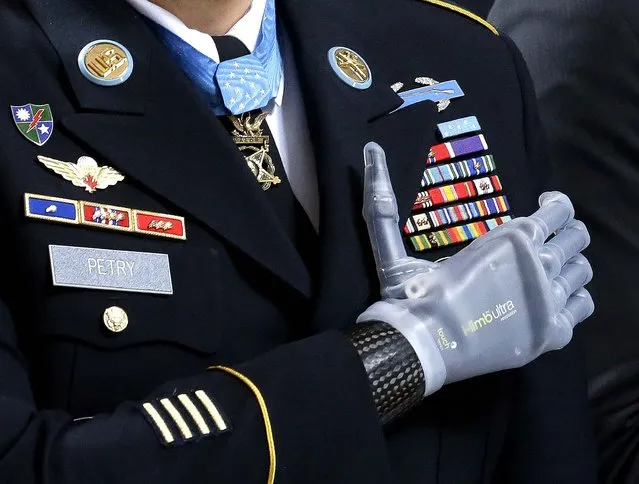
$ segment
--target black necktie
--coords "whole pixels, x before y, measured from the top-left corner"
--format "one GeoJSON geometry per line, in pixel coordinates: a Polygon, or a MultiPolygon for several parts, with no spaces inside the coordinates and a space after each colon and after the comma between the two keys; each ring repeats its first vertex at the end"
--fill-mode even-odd
{"type": "MultiPolygon", "coordinates": [[[[273,207],[284,228],[313,276],[316,268],[318,236],[307,215],[292,190],[284,169],[280,155],[265,118],[265,114],[259,109],[240,115],[220,118],[247,160],[249,167],[264,190],[264,197],[273,207]],[[248,132],[250,129],[262,131],[261,136],[250,136],[248,132]],[[268,149],[265,149],[264,138],[268,140],[268,149]],[[255,143],[251,144],[252,139],[255,143]]],[[[232,36],[213,37],[220,57],[220,62],[250,54],[248,50],[240,40],[232,36]]]]}

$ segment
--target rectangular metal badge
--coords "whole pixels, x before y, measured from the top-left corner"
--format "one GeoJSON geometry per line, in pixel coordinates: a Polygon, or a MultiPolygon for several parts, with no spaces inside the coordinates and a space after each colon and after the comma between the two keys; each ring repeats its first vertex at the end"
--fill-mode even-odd
{"type": "Polygon", "coordinates": [[[173,291],[169,259],[167,254],[141,252],[55,245],[49,245],[49,250],[53,284],[57,286],[61,286],[105,290],[113,290],[157,294],[172,295],[173,291]]]}

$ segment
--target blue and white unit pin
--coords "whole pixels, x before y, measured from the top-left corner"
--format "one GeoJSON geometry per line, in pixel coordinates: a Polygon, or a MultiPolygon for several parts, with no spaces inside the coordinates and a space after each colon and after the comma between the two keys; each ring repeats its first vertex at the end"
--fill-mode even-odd
{"type": "Polygon", "coordinates": [[[91,42],[84,47],[80,52],[78,56],[78,65],[81,72],[89,81],[102,86],[115,86],[123,83],[129,78],[133,71],[133,59],[131,54],[128,49],[121,44],[115,41],[102,39],[91,42]]]}
{"type": "Polygon", "coordinates": [[[331,66],[334,71],[340,79],[351,87],[362,90],[369,88],[372,83],[372,74],[370,68],[366,62],[361,56],[351,49],[339,46],[331,48],[328,52],[328,59],[331,66]]]}

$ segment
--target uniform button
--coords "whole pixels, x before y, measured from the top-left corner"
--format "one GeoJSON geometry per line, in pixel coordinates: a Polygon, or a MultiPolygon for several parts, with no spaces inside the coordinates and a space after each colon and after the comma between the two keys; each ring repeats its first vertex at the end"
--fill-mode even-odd
{"type": "Polygon", "coordinates": [[[121,308],[117,306],[113,306],[106,309],[103,314],[103,321],[107,329],[112,332],[117,333],[124,331],[128,325],[128,316],[126,312],[121,308]]]}

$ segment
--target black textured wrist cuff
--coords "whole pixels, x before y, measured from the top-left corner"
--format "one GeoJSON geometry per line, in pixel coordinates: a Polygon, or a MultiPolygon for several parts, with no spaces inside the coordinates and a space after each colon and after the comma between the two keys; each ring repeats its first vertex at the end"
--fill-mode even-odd
{"type": "Polygon", "coordinates": [[[398,331],[389,324],[380,322],[372,322],[355,326],[349,335],[362,360],[369,378],[375,402],[382,424],[388,424],[420,402],[424,396],[425,386],[424,374],[418,358],[408,340],[398,331]]]}

